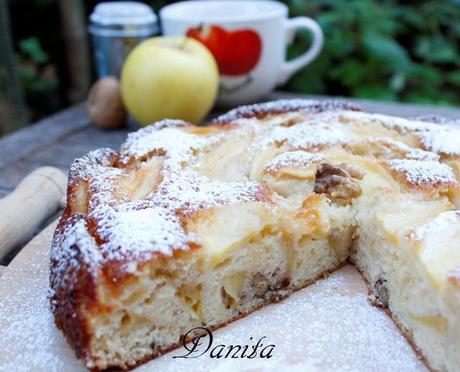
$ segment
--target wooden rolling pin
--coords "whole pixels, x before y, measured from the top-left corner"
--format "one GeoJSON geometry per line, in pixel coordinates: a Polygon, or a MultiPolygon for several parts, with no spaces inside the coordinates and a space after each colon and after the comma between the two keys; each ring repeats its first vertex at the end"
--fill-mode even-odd
{"type": "Polygon", "coordinates": [[[61,170],[53,167],[41,167],[34,171],[22,180],[13,192],[0,200],[0,259],[9,253],[12,249],[29,240],[40,225],[56,212],[62,206],[65,199],[67,182],[67,177],[61,170]]]}

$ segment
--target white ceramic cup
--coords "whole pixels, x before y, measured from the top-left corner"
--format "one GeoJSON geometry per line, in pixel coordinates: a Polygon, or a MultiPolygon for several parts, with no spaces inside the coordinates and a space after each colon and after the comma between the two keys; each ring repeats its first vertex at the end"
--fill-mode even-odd
{"type": "Polygon", "coordinates": [[[164,35],[187,35],[202,41],[212,52],[218,63],[221,76],[218,103],[222,105],[239,105],[255,101],[271,92],[277,85],[285,83],[293,74],[313,60],[320,53],[323,43],[323,36],[320,26],[313,20],[307,17],[299,17],[288,19],[288,7],[281,3],[268,0],[192,0],[172,4],[161,8],[160,17],[164,35]],[[293,60],[286,61],[286,47],[292,40],[297,30],[305,28],[313,34],[312,45],[304,54],[293,60]]]}

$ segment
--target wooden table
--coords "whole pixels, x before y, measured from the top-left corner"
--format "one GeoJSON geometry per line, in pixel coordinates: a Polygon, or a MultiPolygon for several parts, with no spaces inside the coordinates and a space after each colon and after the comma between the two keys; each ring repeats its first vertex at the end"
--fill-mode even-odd
{"type": "MultiPolygon", "coordinates": [[[[118,148],[129,132],[137,129],[133,124],[121,130],[106,131],[97,128],[90,123],[85,105],[81,104],[54,115],[5,137],[0,139],[0,198],[6,195],[18,184],[20,180],[36,168],[45,165],[55,166],[67,172],[72,161],[94,149],[102,147],[118,148]]],[[[460,119],[460,109],[443,107],[414,105],[349,99],[348,100],[361,104],[366,111],[409,117],[435,115],[460,119]]],[[[298,94],[279,92],[274,92],[267,100],[286,98],[299,98],[298,94]]],[[[332,97],[303,96],[301,98],[327,99],[332,97]]],[[[0,262],[1,265],[9,262],[0,262]]],[[[7,260],[11,259],[11,255],[7,260]]]]}

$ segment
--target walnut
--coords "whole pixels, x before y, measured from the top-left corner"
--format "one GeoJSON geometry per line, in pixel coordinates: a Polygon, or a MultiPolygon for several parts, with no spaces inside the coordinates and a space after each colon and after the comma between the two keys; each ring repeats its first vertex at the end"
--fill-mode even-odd
{"type": "Polygon", "coordinates": [[[314,192],[320,194],[327,194],[330,199],[338,204],[345,205],[350,203],[352,199],[361,195],[361,189],[358,183],[353,178],[361,179],[363,175],[361,171],[342,163],[338,166],[325,162],[318,165],[315,177],[314,192]]]}
{"type": "Polygon", "coordinates": [[[374,286],[374,290],[375,304],[384,308],[388,308],[389,304],[389,297],[387,285],[387,281],[384,279],[380,278],[375,282],[374,286]]]}
{"type": "Polygon", "coordinates": [[[97,126],[104,129],[114,129],[122,127],[125,124],[127,112],[122,99],[119,81],[114,76],[110,76],[98,80],[91,89],[88,98],[88,110],[91,121],[97,126]]]}
{"type": "Polygon", "coordinates": [[[252,279],[251,285],[255,292],[254,293],[255,297],[262,298],[264,297],[266,293],[270,290],[270,283],[268,279],[263,275],[259,273],[257,273],[252,279]]]}
{"type": "Polygon", "coordinates": [[[364,176],[364,172],[358,168],[349,165],[345,163],[341,163],[337,166],[340,168],[350,175],[352,178],[362,180],[364,176]]]}

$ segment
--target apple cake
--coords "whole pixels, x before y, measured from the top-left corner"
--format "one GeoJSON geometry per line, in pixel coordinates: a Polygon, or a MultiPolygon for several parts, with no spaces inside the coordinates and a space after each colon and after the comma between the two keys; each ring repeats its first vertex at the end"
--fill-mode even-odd
{"type": "Polygon", "coordinates": [[[50,301],[56,324],[85,365],[94,370],[113,368],[128,369],[179,346],[181,337],[195,327],[218,328],[270,302],[277,301],[348,262],[354,263],[368,281],[373,302],[386,309],[433,370],[459,371],[460,365],[460,129],[454,121],[441,123],[435,118],[411,120],[362,112],[356,105],[343,102],[321,102],[306,100],[284,100],[241,107],[219,117],[206,126],[198,127],[179,120],[163,120],[129,135],[119,151],[97,150],[74,162],[69,173],[68,202],[53,238],[50,267],[50,301]]]}

